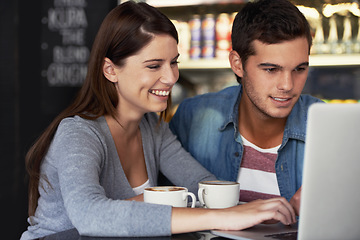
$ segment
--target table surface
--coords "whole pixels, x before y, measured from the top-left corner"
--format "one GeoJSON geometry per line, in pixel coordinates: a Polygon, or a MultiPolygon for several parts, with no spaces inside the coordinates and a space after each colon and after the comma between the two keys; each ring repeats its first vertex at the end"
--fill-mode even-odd
{"type": "Polygon", "coordinates": [[[212,234],[208,231],[200,232],[196,232],[180,234],[175,234],[171,236],[157,237],[96,237],[80,236],[77,230],[75,229],[72,229],[65,231],[54,234],[41,238],[37,239],[40,240],[219,240],[224,239],[226,238],[219,237],[212,234]]]}

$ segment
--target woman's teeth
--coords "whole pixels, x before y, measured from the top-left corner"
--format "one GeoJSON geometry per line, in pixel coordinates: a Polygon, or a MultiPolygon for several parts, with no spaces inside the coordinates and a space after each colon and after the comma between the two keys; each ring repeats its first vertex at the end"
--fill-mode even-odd
{"type": "Polygon", "coordinates": [[[159,90],[151,90],[151,93],[155,95],[162,96],[168,96],[170,92],[171,91],[159,90]]]}

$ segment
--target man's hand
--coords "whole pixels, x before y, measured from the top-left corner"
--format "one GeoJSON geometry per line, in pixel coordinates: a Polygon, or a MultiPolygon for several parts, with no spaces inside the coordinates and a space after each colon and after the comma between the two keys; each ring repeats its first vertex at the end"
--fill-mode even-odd
{"type": "Polygon", "coordinates": [[[290,200],[290,203],[293,207],[297,216],[299,216],[300,211],[300,207],[301,191],[302,187],[301,186],[290,200]]]}

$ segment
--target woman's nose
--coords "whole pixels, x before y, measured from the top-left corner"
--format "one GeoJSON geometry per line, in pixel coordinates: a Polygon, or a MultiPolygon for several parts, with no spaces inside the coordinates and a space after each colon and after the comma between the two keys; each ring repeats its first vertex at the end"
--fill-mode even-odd
{"type": "Polygon", "coordinates": [[[161,82],[171,86],[175,84],[178,80],[179,76],[179,72],[177,68],[176,69],[171,66],[164,70],[160,80],[161,82]]]}

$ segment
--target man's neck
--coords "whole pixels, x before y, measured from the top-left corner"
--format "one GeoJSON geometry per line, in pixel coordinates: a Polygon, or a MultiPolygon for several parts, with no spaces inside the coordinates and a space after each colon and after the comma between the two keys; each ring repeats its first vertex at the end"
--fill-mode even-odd
{"type": "Polygon", "coordinates": [[[249,141],[257,146],[265,149],[274,147],[280,145],[282,142],[283,135],[287,118],[272,118],[268,116],[256,109],[250,109],[244,104],[240,102],[239,109],[239,120],[238,127],[241,135],[249,141]]]}

